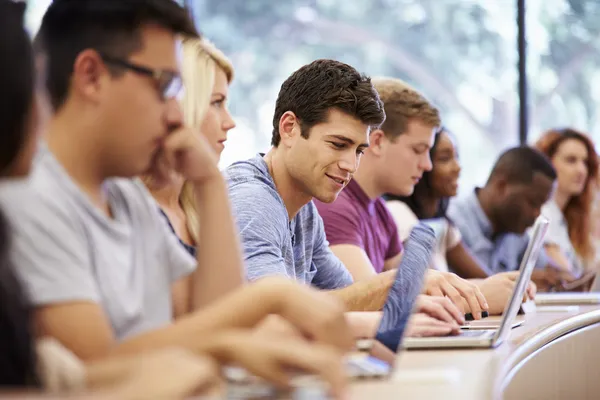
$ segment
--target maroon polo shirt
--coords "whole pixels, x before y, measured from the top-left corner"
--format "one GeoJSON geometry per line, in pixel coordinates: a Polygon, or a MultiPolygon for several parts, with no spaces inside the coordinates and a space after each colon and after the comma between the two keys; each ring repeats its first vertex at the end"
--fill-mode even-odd
{"type": "Polygon", "coordinates": [[[377,273],[382,272],[385,261],[399,254],[402,250],[402,246],[394,219],[385,204],[383,198],[370,199],[355,180],[351,180],[333,203],[324,203],[315,199],[314,202],[323,220],[327,239],[330,245],[348,244],[357,246],[365,251],[377,273]]]}

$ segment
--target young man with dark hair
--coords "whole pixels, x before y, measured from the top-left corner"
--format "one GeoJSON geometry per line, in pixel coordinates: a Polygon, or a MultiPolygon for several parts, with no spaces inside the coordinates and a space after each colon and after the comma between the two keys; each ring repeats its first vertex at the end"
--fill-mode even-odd
{"type": "MultiPolygon", "coordinates": [[[[541,208],[551,195],[556,174],[549,160],[541,153],[530,147],[522,146],[506,150],[497,160],[484,187],[476,189],[463,198],[451,202],[448,213],[462,234],[464,243],[476,257],[494,273],[516,270],[529,240],[525,230],[531,227],[541,212],[541,208]]],[[[560,272],[552,266],[549,258],[542,252],[539,257],[532,278],[542,290],[573,279],[567,272],[560,272]]]]}
{"type": "MultiPolygon", "coordinates": [[[[349,65],[331,60],[318,60],[300,68],[283,83],[277,100],[273,122],[273,148],[265,155],[259,155],[248,161],[235,163],[227,169],[229,192],[245,251],[247,277],[251,282],[267,276],[286,276],[327,291],[343,300],[348,311],[376,311],[382,308],[395,275],[395,270],[355,283],[344,265],[329,249],[321,219],[313,202],[313,198],[325,203],[333,202],[355,174],[362,154],[369,145],[369,134],[384,122],[385,115],[381,101],[369,78],[362,75],[349,65]]],[[[437,289],[449,283],[436,281],[437,289]]]]}
{"type": "MultiPolygon", "coordinates": [[[[399,196],[409,196],[424,172],[432,169],[429,151],[441,122],[437,108],[422,95],[399,79],[389,78],[374,79],[374,84],[384,104],[387,119],[380,128],[371,132],[370,145],[363,156],[361,167],[334,203],[314,201],[324,222],[326,234],[332,250],[350,271],[356,281],[368,279],[376,274],[399,266],[402,246],[395,221],[381,196],[385,193],[392,193],[399,196]]],[[[483,281],[468,281],[448,272],[429,270],[425,285],[425,293],[439,295],[431,280],[442,279],[453,283],[444,287],[444,294],[460,307],[478,316],[489,299],[489,311],[501,313],[512,291],[515,276],[503,275],[483,281]],[[476,293],[476,298],[470,297],[468,293],[476,293]]]]}
{"type": "Polygon", "coordinates": [[[282,371],[288,367],[301,367],[325,376],[338,391],[343,380],[339,350],[349,349],[353,342],[340,305],[325,295],[278,278],[239,289],[242,283],[242,258],[230,210],[225,183],[210,146],[190,128],[184,126],[176,98],[182,86],[177,57],[178,34],[197,36],[187,12],[172,0],[55,0],[44,16],[36,44],[46,58],[48,91],[55,110],[29,181],[1,188],[0,199],[14,227],[11,256],[35,310],[35,325],[40,335],[54,337],[85,361],[112,355],[140,352],[159,347],[182,346],[211,356],[222,362],[237,362],[281,385],[288,383],[282,371]],[[179,174],[194,184],[201,224],[198,256],[195,261],[182,247],[158,212],[157,206],[137,176],[150,173],[157,181],[167,181],[172,174],[179,174]],[[307,344],[298,340],[274,341],[239,332],[221,332],[225,329],[250,328],[270,314],[281,314],[322,344],[307,344]]]}

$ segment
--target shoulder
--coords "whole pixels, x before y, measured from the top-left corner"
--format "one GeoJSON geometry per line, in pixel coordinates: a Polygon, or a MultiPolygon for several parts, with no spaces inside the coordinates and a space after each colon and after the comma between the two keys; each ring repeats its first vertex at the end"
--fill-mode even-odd
{"type": "Polygon", "coordinates": [[[409,206],[403,202],[398,200],[386,201],[385,205],[390,214],[398,224],[402,221],[409,220],[417,220],[416,216],[409,206]]]}
{"type": "Polygon", "coordinates": [[[106,190],[111,196],[113,200],[116,200],[129,206],[132,212],[140,209],[140,206],[144,211],[151,210],[153,215],[157,214],[158,206],[152,196],[140,178],[115,178],[106,182],[105,185],[106,190]]]}
{"type": "Polygon", "coordinates": [[[386,202],[386,206],[398,230],[401,241],[407,240],[413,228],[418,224],[419,220],[409,206],[404,203],[403,201],[393,200],[386,202]]]}
{"type": "Polygon", "coordinates": [[[551,223],[558,222],[562,221],[563,217],[563,213],[558,206],[553,200],[550,200],[544,204],[541,209],[541,214],[550,220],[551,223]]]}
{"type": "Polygon", "coordinates": [[[346,193],[342,192],[335,201],[329,203],[325,203],[318,200],[313,200],[314,207],[322,218],[327,222],[328,219],[332,217],[351,219],[356,222],[359,213],[355,205],[346,193]]]}
{"type": "Polygon", "coordinates": [[[69,219],[74,201],[68,190],[65,190],[64,183],[42,165],[38,164],[34,168],[29,178],[24,180],[10,182],[5,182],[0,185],[0,202],[5,212],[10,218],[22,222],[35,219],[43,219],[49,222],[58,217],[65,219],[69,219]]]}

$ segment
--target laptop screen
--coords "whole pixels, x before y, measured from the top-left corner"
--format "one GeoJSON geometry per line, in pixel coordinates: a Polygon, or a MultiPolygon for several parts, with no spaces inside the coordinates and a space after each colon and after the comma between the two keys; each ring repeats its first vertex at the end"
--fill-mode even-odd
{"type": "Polygon", "coordinates": [[[404,253],[393,283],[384,306],[382,319],[375,338],[392,352],[396,353],[402,341],[409,319],[412,314],[417,297],[422,291],[426,271],[427,271],[435,241],[435,236],[432,229],[419,223],[412,231],[410,236],[405,244],[404,253]]]}

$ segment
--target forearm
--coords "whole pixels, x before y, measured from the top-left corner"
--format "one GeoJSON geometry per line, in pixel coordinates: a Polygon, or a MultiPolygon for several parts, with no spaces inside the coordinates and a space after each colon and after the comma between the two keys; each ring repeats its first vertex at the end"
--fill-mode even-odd
{"type": "Polygon", "coordinates": [[[490,275],[489,271],[478,262],[467,250],[462,243],[460,243],[446,252],[446,256],[449,266],[461,277],[467,279],[485,279],[490,275]]]}
{"type": "Polygon", "coordinates": [[[269,314],[280,314],[279,299],[276,293],[275,285],[262,285],[258,283],[246,286],[241,290],[233,292],[203,308],[180,318],[173,324],[126,340],[120,343],[113,348],[111,355],[137,354],[149,350],[173,346],[183,347],[196,352],[206,336],[224,329],[240,329],[253,327],[269,314]]]}
{"type": "Polygon", "coordinates": [[[237,230],[234,223],[224,179],[219,175],[209,182],[194,186],[199,220],[200,221],[197,257],[198,266],[193,278],[192,309],[196,310],[205,306],[214,300],[239,287],[243,284],[243,260],[237,230]]]}
{"type": "Polygon", "coordinates": [[[368,280],[355,283],[345,288],[331,291],[330,293],[342,301],[345,306],[347,311],[378,311],[382,310],[387,298],[388,292],[391,287],[394,278],[396,274],[396,270],[390,270],[379,274],[368,280]]]}

